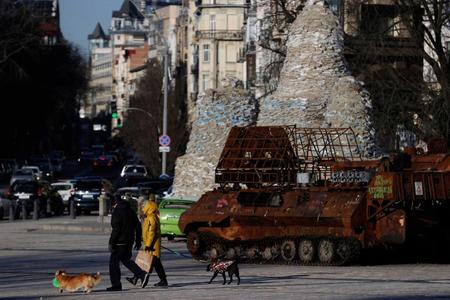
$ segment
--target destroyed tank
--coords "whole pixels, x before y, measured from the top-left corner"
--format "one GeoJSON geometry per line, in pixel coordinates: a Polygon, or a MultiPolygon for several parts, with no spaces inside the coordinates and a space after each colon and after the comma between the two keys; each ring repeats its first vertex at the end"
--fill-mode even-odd
{"type": "Polygon", "coordinates": [[[231,129],[215,172],[215,180],[219,187],[206,193],[180,217],[179,227],[187,236],[187,247],[193,257],[200,260],[212,257],[240,257],[241,261],[251,262],[288,263],[322,265],[336,265],[349,264],[358,260],[362,249],[380,246],[403,245],[407,239],[449,235],[450,191],[450,160],[446,143],[437,143],[425,154],[414,148],[396,156],[373,160],[362,160],[354,132],[349,128],[325,129],[297,128],[293,126],[267,126],[263,127],[235,127],[231,129]]]}

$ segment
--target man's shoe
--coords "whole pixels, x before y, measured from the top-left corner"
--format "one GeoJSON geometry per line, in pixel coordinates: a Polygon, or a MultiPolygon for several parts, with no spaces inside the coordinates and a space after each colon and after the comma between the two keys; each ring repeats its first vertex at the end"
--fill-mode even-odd
{"type": "Polygon", "coordinates": [[[162,279],[164,280],[161,280],[157,283],[153,285],[156,287],[167,287],[168,285],[168,283],[166,279],[162,279]]]}
{"type": "Polygon", "coordinates": [[[138,279],[139,278],[135,276],[133,277],[126,277],[126,280],[131,283],[131,284],[135,286],[137,283],[138,279]]]}
{"type": "Polygon", "coordinates": [[[105,290],[108,291],[122,291],[122,288],[120,287],[110,286],[112,287],[109,287],[105,290]]]}
{"type": "Polygon", "coordinates": [[[144,288],[147,286],[149,280],[150,274],[151,273],[146,273],[144,277],[141,282],[141,287],[144,288]]]}

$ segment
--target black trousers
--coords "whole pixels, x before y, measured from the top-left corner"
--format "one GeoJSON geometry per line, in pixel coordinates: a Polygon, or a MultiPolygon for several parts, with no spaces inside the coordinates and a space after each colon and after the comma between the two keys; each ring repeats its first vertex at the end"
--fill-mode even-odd
{"type": "MultiPolygon", "coordinates": [[[[166,280],[166,276],[165,271],[160,259],[156,256],[154,256],[153,260],[153,266],[155,269],[160,280],[166,280]]],[[[151,274],[151,271],[150,272],[151,274]]]]}
{"type": "Polygon", "coordinates": [[[120,278],[121,280],[120,262],[131,271],[134,275],[136,277],[143,279],[145,275],[145,273],[135,262],[131,260],[132,254],[132,245],[118,245],[113,248],[110,256],[109,269],[109,273],[111,282],[113,287],[121,287],[121,283],[120,278]]]}

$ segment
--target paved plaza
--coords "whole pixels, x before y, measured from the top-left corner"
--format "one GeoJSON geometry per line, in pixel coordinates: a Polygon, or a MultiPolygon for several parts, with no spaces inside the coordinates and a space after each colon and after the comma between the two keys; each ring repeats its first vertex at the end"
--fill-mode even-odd
{"type": "MultiPolygon", "coordinates": [[[[75,299],[257,299],[450,299],[450,265],[434,264],[410,264],[340,267],[314,267],[263,265],[240,265],[241,285],[222,286],[220,277],[210,285],[206,284],[212,274],[205,271],[206,265],[183,256],[189,256],[183,240],[171,242],[163,242],[163,246],[183,255],[175,254],[167,250],[163,250],[163,261],[169,280],[169,288],[153,288],[153,284],[158,281],[156,274],[152,275],[149,286],[144,289],[132,286],[123,280],[124,292],[106,292],[105,288],[110,286],[108,271],[109,254],[107,247],[109,232],[103,231],[95,216],[84,216],[73,220],[62,218],[44,219],[37,221],[18,221],[10,223],[5,220],[0,222],[0,299],[48,299],[52,298],[75,299]],[[100,271],[104,277],[101,283],[91,294],[86,295],[81,292],[61,294],[50,284],[56,269],[66,269],[69,273],[92,272],[100,271]]],[[[122,267],[124,277],[130,273],[122,267]]]]}

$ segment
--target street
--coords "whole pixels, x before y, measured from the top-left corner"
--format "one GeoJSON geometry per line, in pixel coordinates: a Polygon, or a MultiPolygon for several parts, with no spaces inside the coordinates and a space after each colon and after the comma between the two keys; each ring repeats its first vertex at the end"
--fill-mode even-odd
{"type": "MultiPolygon", "coordinates": [[[[220,275],[211,285],[207,284],[212,274],[205,271],[206,264],[173,253],[163,248],[162,260],[168,276],[169,288],[156,288],[152,286],[159,279],[153,273],[147,288],[133,287],[123,278],[131,273],[122,266],[122,281],[124,292],[106,292],[105,288],[109,286],[108,265],[109,254],[107,248],[109,233],[91,230],[81,232],[80,228],[71,225],[84,226],[97,223],[98,230],[102,229],[95,216],[83,216],[74,220],[63,218],[44,219],[37,221],[18,221],[11,223],[3,220],[0,224],[0,299],[46,299],[60,297],[67,299],[78,299],[82,296],[91,299],[172,299],[411,299],[450,299],[450,265],[430,264],[409,264],[339,267],[320,267],[257,265],[240,264],[241,285],[231,284],[222,287],[220,275]],[[60,294],[50,283],[57,269],[64,269],[70,274],[85,272],[93,273],[99,271],[102,275],[102,281],[89,296],[81,292],[60,294]]],[[[183,240],[168,242],[164,239],[163,246],[189,257],[183,240]]]]}

